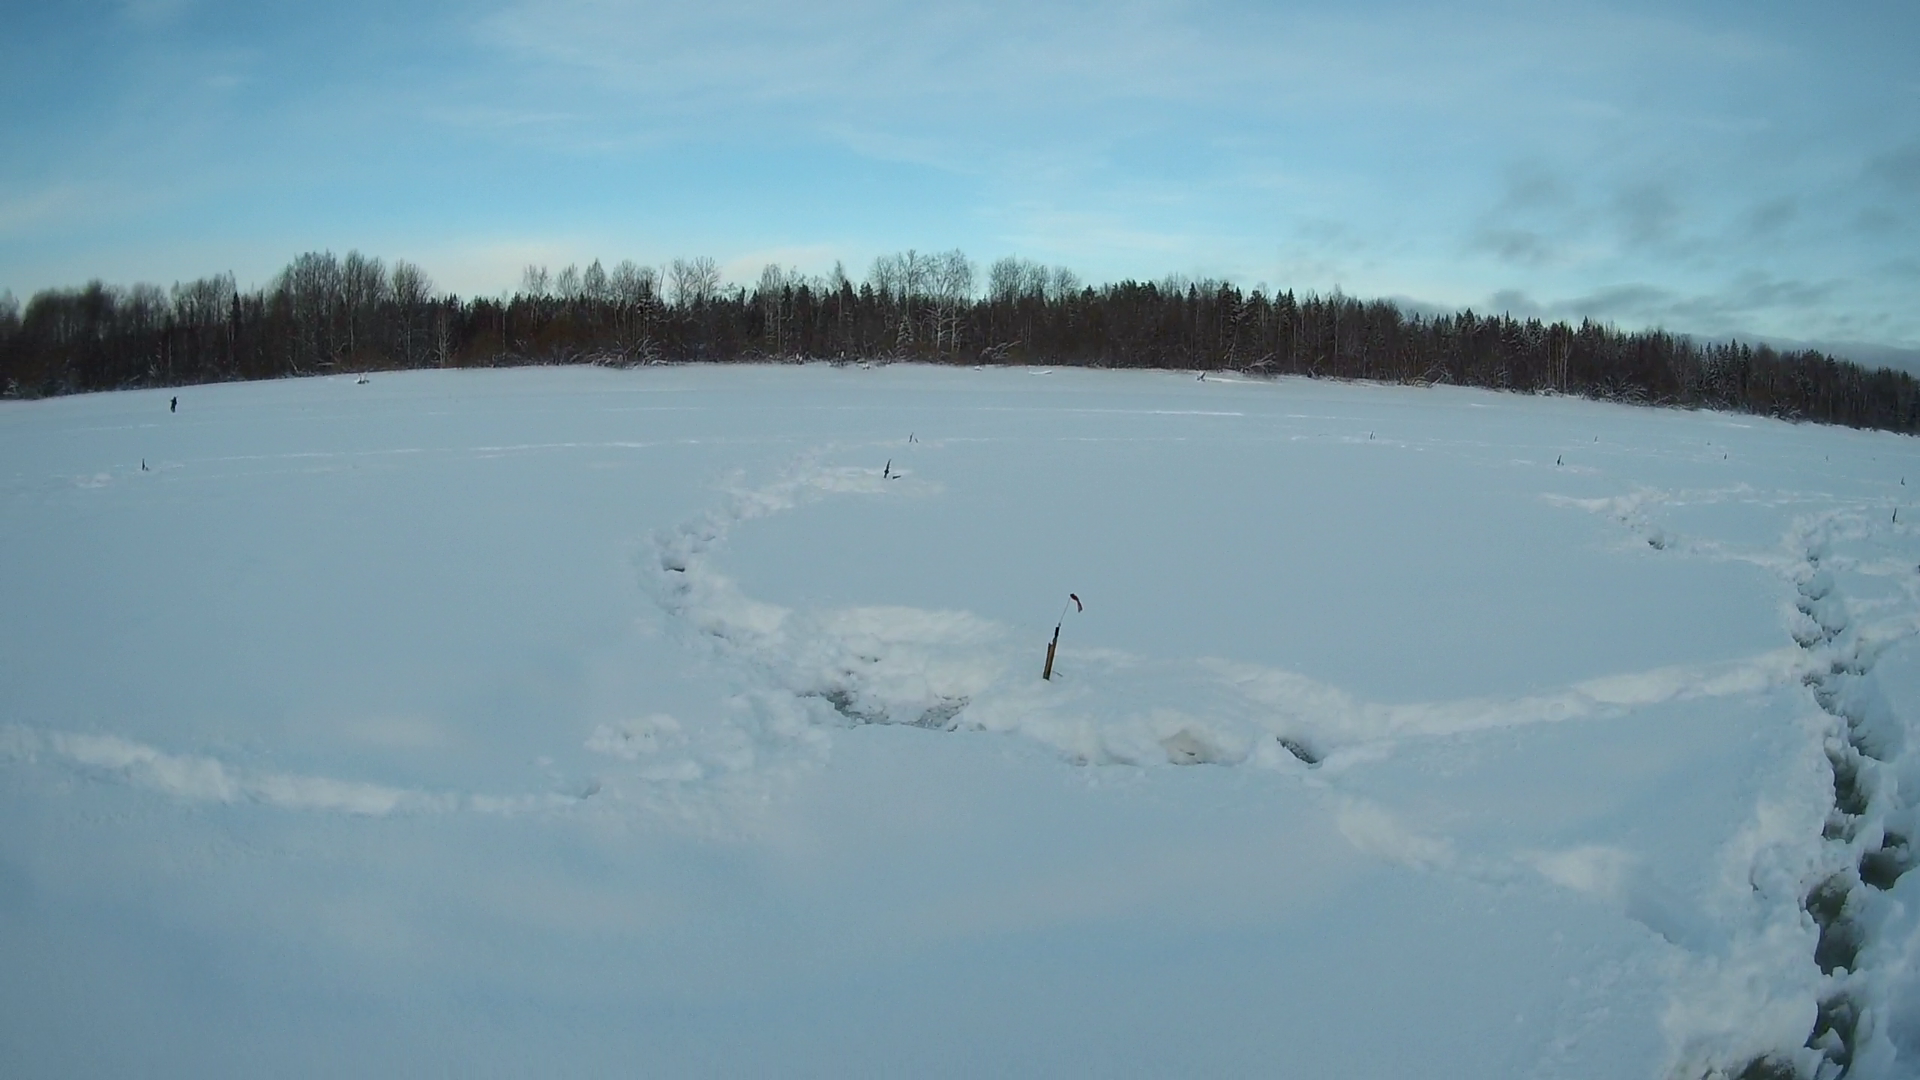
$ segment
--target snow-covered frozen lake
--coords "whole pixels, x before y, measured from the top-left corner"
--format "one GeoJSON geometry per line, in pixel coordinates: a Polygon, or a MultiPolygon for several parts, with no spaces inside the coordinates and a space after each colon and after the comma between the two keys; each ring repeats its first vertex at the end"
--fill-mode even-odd
{"type": "Polygon", "coordinates": [[[1813,1075],[1920,1076],[1920,874],[1907,875],[1920,800],[1920,442],[1894,435],[1477,391],[1117,372],[813,366],[433,372],[217,386],[123,393],[0,405],[0,1071],[9,1076],[661,1075],[1699,1077],[1771,1053],[1813,1075]],[[1055,675],[1038,677],[1068,592],[1055,675]]]}

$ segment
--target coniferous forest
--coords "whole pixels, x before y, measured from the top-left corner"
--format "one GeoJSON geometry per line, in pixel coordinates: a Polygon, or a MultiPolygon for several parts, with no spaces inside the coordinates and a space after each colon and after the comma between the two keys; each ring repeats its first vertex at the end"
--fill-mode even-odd
{"type": "Polygon", "coordinates": [[[1909,374],[1857,365],[1819,352],[1692,340],[1660,330],[1625,331],[1587,321],[1576,325],[1472,312],[1423,315],[1384,300],[1253,290],[1209,279],[1086,285],[1070,271],[1016,258],[999,259],[983,275],[962,252],[907,252],[879,257],[858,283],[839,268],[822,278],[769,265],[752,286],[726,285],[711,258],[678,259],[665,266],[529,267],[511,295],[466,298],[439,293],[419,266],[359,254],[303,253],[262,288],[242,292],[228,274],[173,285],[87,286],[38,292],[21,309],[10,295],[0,296],[0,390],[15,397],[303,375],[429,367],[827,360],[1161,368],[1462,385],[1684,407],[1703,407],[1909,433],[1920,431],[1920,384],[1909,374]]]}

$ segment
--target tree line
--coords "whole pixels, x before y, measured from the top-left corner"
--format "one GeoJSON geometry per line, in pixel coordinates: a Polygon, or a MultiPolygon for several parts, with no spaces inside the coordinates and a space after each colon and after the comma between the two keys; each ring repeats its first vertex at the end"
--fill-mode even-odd
{"type": "Polygon", "coordinates": [[[1585,320],[1577,325],[1478,313],[1422,314],[1383,300],[1239,288],[1228,282],[1174,278],[1089,285],[1069,270],[1010,256],[990,264],[983,278],[964,253],[907,251],[878,257],[858,283],[840,267],[821,277],[770,264],[753,284],[726,284],[712,258],[677,259],[661,267],[634,264],[527,268],[518,289],[497,297],[462,298],[436,291],[427,273],[411,262],[323,252],[301,254],[263,287],[241,291],[230,273],[162,287],[103,285],[41,291],[21,307],[10,294],[0,294],[0,392],[16,397],[330,373],[431,367],[825,360],[1164,368],[1472,386],[1685,407],[1706,407],[1908,433],[1920,432],[1920,383],[1906,373],[1864,367],[1826,354],[1736,343],[1702,343],[1658,329],[1627,331],[1585,320]]]}

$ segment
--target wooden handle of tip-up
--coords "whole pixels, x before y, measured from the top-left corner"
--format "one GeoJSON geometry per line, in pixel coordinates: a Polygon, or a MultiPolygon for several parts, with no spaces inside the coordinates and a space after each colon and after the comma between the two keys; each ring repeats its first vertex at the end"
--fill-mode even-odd
{"type": "Polygon", "coordinates": [[[1043,680],[1050,681],[1057,645],[1060,627],[1056,626],[1055,633],[1047,648],[1045,663],[1043,671],[1043,680]]]}

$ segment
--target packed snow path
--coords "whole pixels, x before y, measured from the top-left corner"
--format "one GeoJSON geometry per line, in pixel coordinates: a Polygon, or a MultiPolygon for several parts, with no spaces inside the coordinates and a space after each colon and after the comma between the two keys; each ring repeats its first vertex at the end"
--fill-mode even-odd
{"type": "Polygon", "coordinates": [[[0,582],[0,944],[20,960],[5,981],[0,1060],[10,1072],[331,1073],[350,1071],[1231,1074],[1411,1075],[1442,1061],[1465,1076],[1912,1076],[1920,1054],[1911,718],[1920,699],[1920,539],[1905,520],[1920,461],[1912,440],[1757,420],[1472,392],[1132,373],[813,368],[414,374],[193,389],[168,416],[164,395],[124,394],[0,406],[7,488],[0,582]],[[1066,621],[1054,681],[1038,679],[1045,643],[1069,589],[1089,603],[1066,621]]]}

